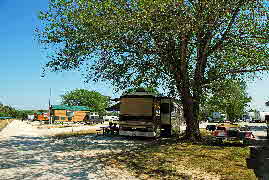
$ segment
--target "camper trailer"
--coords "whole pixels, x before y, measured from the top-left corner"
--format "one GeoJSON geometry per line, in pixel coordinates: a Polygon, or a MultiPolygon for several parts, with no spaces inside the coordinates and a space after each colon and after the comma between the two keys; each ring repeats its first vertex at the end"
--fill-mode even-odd
{"type": "Polygon", "coordinates": [[[269,114],[269,112],[260,111],[260,112],[258,111],[256,112],[249,112],[242,117],[243,121],[249,122],[264,123],[266,122],[266,116],[268,116],[269,114]]]}
{"type": "Polygon", "coordinates": [[[120,105],[119,128],[119,134],[125,136],[141,136],[146,137],[167,136],[171,136],[171,117],[172,103],[171,98],[165,97],[158,97],[151,93],[145,92],[136,92],[127,94],[120,97],[120,105]]]}
{"type": "Polygon", "coordinates": [[[38,121],[47,121],[48,123],[49,119],[49,113],[36,112],[35,114],[34,112],[33,120],[38,121]]]}

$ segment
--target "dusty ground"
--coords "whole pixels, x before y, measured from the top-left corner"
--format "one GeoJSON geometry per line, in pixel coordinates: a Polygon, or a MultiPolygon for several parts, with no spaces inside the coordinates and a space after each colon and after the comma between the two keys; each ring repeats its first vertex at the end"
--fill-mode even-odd
{"type": "MultiPolygon", "coordinates": [[[[63,132],[82,130],[93,128],[95,129],[105,125],[79,127],[57,128],[53,128],[49,129],[45,128],[37,128],[38,124],[34,123],[22,122],[18,120],[15,120],[6,127],[0,134],[0,179],[48,179],[52,180],[57,179],[90,179],[105,180],[114,179],[123,180],[148,179],[141,177],[136,177],[132,174],[123,168],[119,169],[115,166],[105,166],[103,162],[101,162],[103,155],[129,150],[131,150],[149,142],[146,141],[129,140],[125,138],[117,137],[110,137],[91,135],[80,137],[72,137],[61,139],[56,139],[47,136],[63,132]]],[[[206,173],[202,170],[196,169],[187,169],[183,166],[177,168],[181,173],[186,174],[193,179],[219,179],[221,178],[213,174],[206,173]]]]}
{"type": "Polygon", "coordinates": [[[73,137],[59,140],[43,136],[59,130],[38,129],[30,124],[16,120],[10,124],[1,132],[0,139],[0,179],[71,179],[135,179],[137,179],[126,171],[116,169],[109,167],[105,167],[99,158],[103,154],[113,152],[118,152],[124,149],[129,149],[134,148],[140,145],[139,143],[121,138],[113,138],[100,136],[90,135],[83,138],[73,137]]]}

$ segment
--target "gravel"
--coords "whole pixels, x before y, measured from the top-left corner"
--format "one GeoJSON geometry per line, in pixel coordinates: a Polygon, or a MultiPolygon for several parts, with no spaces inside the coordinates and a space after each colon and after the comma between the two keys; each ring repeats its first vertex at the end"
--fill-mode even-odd
{"type": "MultiPolygon", "coordinates": [[[[131,179],[133,180],[138,179],[131,175],[128,171],[115,168],[107,167],[100,161],[100,157],[104,154],[115,152],[120,152],[125,149],[129,150],[143,144],[119,137],[108,137],[91,135],[80,137],[71,137],[63,139],[55,139],[43,136],[47,135],[54,134],[56,130],[46,129],[38,129],[30,124],[16,120],[15,120],[2,131],[0,137],[0,175],[1,179],[48,179],[52,180],[61,179],[100,179],[104,180],[115,179],[127,180],[131,179]]],[[[66,128],[58,128],[62,130],[66,128]]]]}

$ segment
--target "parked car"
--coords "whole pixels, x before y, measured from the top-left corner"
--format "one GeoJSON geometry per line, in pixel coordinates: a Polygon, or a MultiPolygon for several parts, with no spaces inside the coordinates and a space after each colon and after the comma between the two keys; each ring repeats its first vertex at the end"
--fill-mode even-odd
{"type": "Polygon", "coordinates": [[[224,140],[235,141],[239,141],[237,140],[243,141],[243,144],[250,144],[255,138],[255,137],[252,132],[248,129],[240,126],[236,124],[222,124],[217,126],[215,132],[214,130],[213,135],[221,144],[224,140]]]}
{"type": "Polygon", "coordinates": [[[216,125],[207,125],[206,128],[206,130],[211,131],[215,131],[216,129],[216,125]]]}

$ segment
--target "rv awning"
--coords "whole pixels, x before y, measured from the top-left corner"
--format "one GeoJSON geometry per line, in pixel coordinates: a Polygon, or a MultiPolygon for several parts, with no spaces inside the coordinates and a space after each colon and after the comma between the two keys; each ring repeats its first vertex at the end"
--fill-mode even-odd
{"type": "Polygon", "coordinates": [[[75,106],[59,105],[52,105],[51,108],[53,110],[64,110],[79,111],[93,111],[93,109],[86,106],[75,106]]]}

